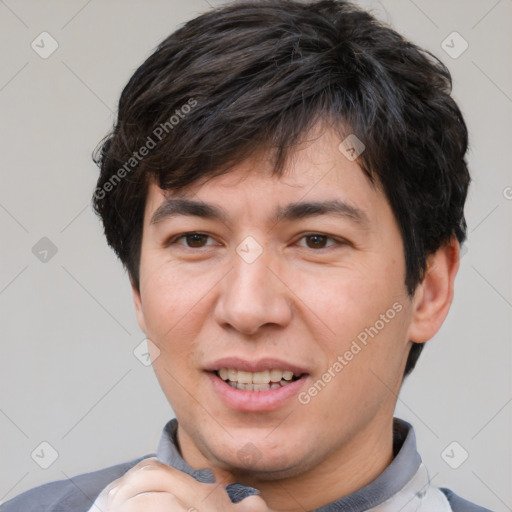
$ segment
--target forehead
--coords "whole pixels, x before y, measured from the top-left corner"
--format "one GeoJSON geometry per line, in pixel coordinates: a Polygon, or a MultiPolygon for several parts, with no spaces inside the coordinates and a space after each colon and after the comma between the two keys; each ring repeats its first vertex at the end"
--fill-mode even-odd
{"type": "Polygon", "coordinates": [[[229,216],[230,209],[235,215],[252,213],[252,217],[283,214],[283,209],[288,203],[338,201],[355,211],[361,212],[361,217],[377,218],[389,210],[389,205],[380,187],[371,182],[356,161],[351,161],[340,148],[340,137],[332,130],[323,130],[302,143],[291,153],[281,174],[274,173],[273,159],[266,153],[257,153],[236,165],[223,174],[214,177],[208,176],[179,191],[161,189],[154,183],[150,184],[146,206],[145,222],[150,222],[158,208],[171,199],[192,199],[198,202],[214,205],[219,214],[229,216]]]}

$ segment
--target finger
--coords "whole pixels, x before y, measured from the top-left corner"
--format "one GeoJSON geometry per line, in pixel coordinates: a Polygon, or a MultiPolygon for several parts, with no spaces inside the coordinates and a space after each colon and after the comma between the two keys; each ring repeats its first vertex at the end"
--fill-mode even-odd
{"type": "Polygon", "coordinates": [[[125,475],[127,475],[131,473],[136,472],[148,466],[159,467],[167,467],[167,466],[160,462],[157,458],[158,457],[149,457],[147,458],[142,460],[125,473],[125,475]]]}
{"type": "Polygon", "coordinates": [[[149,465],[159,463],[155,456],[141,461],[121,477],[115,480],[105,487],[97,497],[92,507],[88,512],[97,512],[106,510],[109,504],[113,502],[114,494],[118,492],[118,488],[123,484],[126,476],[130,473],[135,472],[149,465]]]}
{"type": "Polygon", "coordinates": [[[191,502],[199,497],[206,497],[212,490],[216,484],[208,484],[200,483],[192,477],[176,469],[166,465],[155,459],[145,459],[125,474],[114,489],[110,489],[107,501],[110,508],[114,510],[132,498],[140,494],[147,492],[165,492],[175,496],[184,503],[191,502]]]}
{"type": "Polygon", "coordinates": [[[114,511],[117,512],[170,512],[186,512],[190,509],[185,505],[172,494],[161,492],[146,492],[137,495],[130,499],[114,511]]]}
{"type": "Polygon", "coordinates": [[[122,477],[112,482],[104,488],[96,498],[92,506],[87,512],[107,512],[110,499],[111,495],[120,484],[122,479],[122,477]]]}
{"type": "Polygon", "coordinates": [[[252,495],[244,499],[235,505],[233,510],[241,512],[272,512],[268,507],[264,500],[260,496],[256,495],[252,495]]]}

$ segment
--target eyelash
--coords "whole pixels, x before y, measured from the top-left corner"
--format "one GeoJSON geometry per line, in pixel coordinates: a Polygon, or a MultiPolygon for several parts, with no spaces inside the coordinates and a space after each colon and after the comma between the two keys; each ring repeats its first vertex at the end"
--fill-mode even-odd
{"type": "MultiPolygon", "coordinates": [[[[320,233],[313,232],[304,234],[298,239],[299,241],[307,238],[316,237],[320,237],[328,241],[334,242],[334,243],[325,247],[316,248],[306,247],[314,250],[327,249],[331,247],[343,245],[347,245],[349,243],[344,240],[335,238],[326,234],[320,233]]],[[[165,245],[166,247],[177,244],[182,245],[190,249],[202,249],[209,246],[192,247],[184,244],[178,244],[178,240],[183,239],[190,236],[198,235],[203,237],[212,238],[211,236],[205,233],[197,232],[187,232],[176,236],[170,239],[165,245]]]]}

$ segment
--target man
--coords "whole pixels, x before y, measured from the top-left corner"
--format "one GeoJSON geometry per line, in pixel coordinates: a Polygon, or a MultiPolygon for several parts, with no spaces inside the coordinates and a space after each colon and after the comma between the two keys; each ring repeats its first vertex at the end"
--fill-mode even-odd
{"type": "Polygon", "coordinates": [[[403,378],[413,370],[424,343],[435,335],[449,311],[459,260],[459,245],[465,238],[464,206],[469,180],[466,163],[467,131],[462,115],[450,95],[450,74],[443,64],[348,2],[331,0],[309,3],[277,0],[231,4],[192,20],[164,41],[132,77],[121,96],[117,124],[96,156],[101,172],[93,203],[103,222],[107,239],[129,272],[139,325],[147,337],[156,376],[177,417],[164,430],[156,455],[34,489],[5,504],[0,511],[261,511],[484,511],[447,490],[434,488],[416,450],[412,426],[392,417],[403,378]]]}

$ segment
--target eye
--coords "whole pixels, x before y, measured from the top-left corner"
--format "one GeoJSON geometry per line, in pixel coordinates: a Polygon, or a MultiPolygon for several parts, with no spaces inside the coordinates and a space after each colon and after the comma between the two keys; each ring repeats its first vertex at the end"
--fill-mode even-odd
{"type": "MultiPolygon", "coordinates": [[[[317,249],[323,249],[335,245],[339,245],[343,242],[338,241],[327,235],[322,234],[318,233],[304,235],[298,242],[305,241],[306,248],[317,249]]],[[[304,245],[299,243],[299,245],[304,245]]]]}
{"type": "Polygon", "coordinates": [[[190,248],[199,248],[204,247],[208,245],[214,245],[211,243],[207,243],[208,239],[212,240],[210,236],[202,233],[196,232],[192,232],[188,233],[185,233],[174,238],[170,241],[168,245],[178,244],[179,245],[183,245],[190,248]]]}

